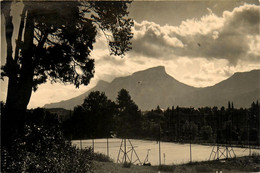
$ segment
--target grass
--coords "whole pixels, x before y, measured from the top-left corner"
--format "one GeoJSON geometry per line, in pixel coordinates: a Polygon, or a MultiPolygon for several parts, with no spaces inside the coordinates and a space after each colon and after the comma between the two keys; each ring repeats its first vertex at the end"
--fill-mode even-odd
{"type": "Polygon", "coordinates": [[[158,170],[160,171],[171,172],[175,172],[173,171],[177,168],[176,167],[175,165],[160,165],[159,167],[158,165],[158,170]]]}
{"type": "MultiPolygon", "coordinates": [[[[131,167],[127,168],[124,167],[123,164],[117,164],[109,162],[96,162],[95,160],[94,165],[94,172],[97,173],[158,173],[158,171],[155,167],[143,166],[132,165],[131,167]]],[[[165,172],[160,172],[163,173],[165,172]]]]}
{"type": "Polygon", "coordinates": [[[95,161],[94,164],[94,172],[99,173],[160,173],[168,173],[166,172],[181,173],[216,173],[216,171],[221,171],[224,173],[250,172],[259,172],[260,170],[260,155],[254,154],[253,155],[249,157],[249,156],[232,159],[216,161],[212,161],[196,162],[178,165],[172,165],[150,166],[141,166],[133,165],[133,164],[129,167],[124,167],[124,165],[122,164],[118,164],[111,162],[99,162],[95,161]]]}

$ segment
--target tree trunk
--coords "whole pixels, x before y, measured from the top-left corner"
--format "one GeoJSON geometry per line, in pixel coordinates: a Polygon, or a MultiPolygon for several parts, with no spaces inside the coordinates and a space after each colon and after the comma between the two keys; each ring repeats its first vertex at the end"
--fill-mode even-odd
{"type": "MultiPolygon", "coordinates": [[[[34,21],[29,9],[27,13],[24,35],[24,43],[22,49],[22,55],[19,74],[17,69],[18,65],[12,57],[12,47],[10,34],[6,36],[7,44],[7,65],[6,63],[7,71],[7,75],[9,79],[8,84],[8,88],[6,104],[6,111],[3,117],[3,121],[6,123],[3,127],[3,138],[7,144],[8,145],[17,137],[23,134],[25,118],[27,106],[30,100],[32,91],[33,83],[33,76],[34,72],[32,64],[33,52],[34,25],[34,21]]],[[[8,20],[8,15],[5,15],[6,21],[6,31],[9,31],[11,28],[12,21],[8,20]]],[[[20,31],[19,34],[23,34],[20,31]]]]}
{"type": "Polygon", "coordinates": [[[29,103],[32,91],[33,83],[33,74],[34,72],[32,64],[33,50],[34,27],[34,21],[32,15],[31,15],[29,10],[27,11],[26,24],[24,34],[24,42],[22,50],[22,55],[21,62],[19,78],[17,73],[12,73],[8,76],[9,78],[8,91],[6,105],[7,109],[17,110],[22,112],[26,111],[28,103],[29,103]]]}
{"type": "MultiPolygon", "coordinates": [[[[15,68],[15,63],[12,56],[13,49],[12,46],[13,25],[12,20],[12,16],[10,16],[11,6],[11,2],[3,2],[2,5],[4,15],[5,19],[6,38],[7,49],[6,66],[6,71],[7,75],[9,78],[8,84],[7,101],[6,101],[7,103],[14,102],[16,99],[16,97],[9,97],[10,94],[8,93],[15,93],[17,86],[17,75],[16,75],[14,70],[15,68]]],[[[9,107],[9,104],[7,104],[7,107],[9,107]]]]}
{"type": "Polygon", "coordinates": [[[2,11],[4,15],[5,19],[6,40],[7,48],[6,67],[6,71],[8,78],[9,76],[8,85],[8,90],[7,94],[6,107],[5,111],[3,111],[1,124],[2,126],[1,130],[2,142],[3,147],[10,148],[11,148],[10,145],[12,145],[12,140],[16,135],[19,128],[17,125],[18,120],[14,118],[17,113],[16,111],[11,108],[14,107],[10,104],[15,102],[17,99],[17,95],[15,94],[17,90],[17,75],[15,69],[15,65],[16,65],[12,56],[13,49],[12,46],[13,25],[12,21],[12,17],[10,14],[12,1],[6,1],[2,3],[2,11]]]}
{"type": "Polygon", "coordinates": [[[24,37],[24,43],[22,53],[21,72],[19,82],[19,108],[26,110],[31,97],[32,90],[33,84],[33,77],[34,73],[33,64],[33,47],[34,47],[33,43],[34,35],[34,19],[32,15],[31,14],[30,10],[27,10],[27,14],[25,30],[24,37]]]}

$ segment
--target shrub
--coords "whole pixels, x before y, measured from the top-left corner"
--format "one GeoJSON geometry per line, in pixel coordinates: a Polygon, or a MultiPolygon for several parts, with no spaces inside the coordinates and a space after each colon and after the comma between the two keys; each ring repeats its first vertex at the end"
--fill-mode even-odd
{"type": "Polygon", "coordinates": [[[124,168],[130,168],[132,165],[132,163],[130,162],[124,162],[123,165],[124,168]]]}
{"type": "Polygon", "coordinates": [[[2,164],[2,172],[39,172],[43,173],[60,172],[87,172],[92,170],[92,164],[91,166],[92,158],[91,149],[80,150],[73,147],[69,141],[63,140],[58,131],[55,135],[46,129],[37,127],[31,127],[27,126],[26,130],[31,132],[25,138],[16,140],[16,148],[14,145],[11,152],[7,152],[4,148],[2,153],[4,153],[3,157],[5,158],[2,164]],[[31,140],[35,136],[39,136],[39,140],[31,140]],[[35,131],[35,128],[38,129],[38,132],[35,131]]]}
{"type": "MultiPolygon", "coordinates": [[[[27,121],[25,126],[24,135],[17,138],[13,140],[13,144],[11,146],[8,150],[2,146],[1,151],[1,172],[29,172],[42,173],[71,172],[92,172],[92,165],[93,155],[91,149],[80,150],[72,146],[70,141],[67,141],[63,136],[58,123],[53,122],[53,124],[45,124],[43,119],[43,121],[38,123],[34,121],[27,121]]],[[[50,122],[50,118],[46,121],[50,122]]]]}
{"type": "Polygon", "coordinates": [[[101,162],[112,162],[112,159],[108,156],[101,153],[93,153],[93,160],[101,162]]]}
{"type": "Polygon", "coordinates": [[[253,162],[256,163],[260,163],[260,154],[255,152],[252,153],[253,162]]]}

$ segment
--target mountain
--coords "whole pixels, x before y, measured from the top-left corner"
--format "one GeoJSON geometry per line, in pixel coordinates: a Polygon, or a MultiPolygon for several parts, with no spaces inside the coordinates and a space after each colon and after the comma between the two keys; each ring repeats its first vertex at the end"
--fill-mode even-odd
{"type": "Polygon", "coordinates": [[[202,90],[194,92],[191,96],[183,100],[184,103],[193,105],[194,107],[207,106],[227,106],[228,101],[234,102],[234,106],[238,108],[243,107],[249,107],[253,101],[260,100],[260,70],[253,70],[249,72],[240,72],[236,73],[229,78],[213,86],[203,88],[202,90]]]}
{"type": "Polygon", "coordinates": [[[235,107],[249,107],[252,102],[260,99],[260,70],[255,70],[248,72],[236,73],[229,78],[213,86],[202,88],[198,88],[187,85],[178,81],[166,73],[164,66],[158,66],[145,70],[136,72],[129,76],[116,78],[110,83],[101,80],[95,87],[81,95],[68,100],[55,103],[47,104],[43,107],[50,108],[58,108],[73,109],[74,106],[82,104],[85,97],[92,91],[103,91],[110,99],[115,101],[119,90],[123,88],[129,91],[132,98],[141,110],[148,110],[156,108],[159,104],[160,108],[165,108],[178,105],[187,107],[218,106],[218,107],[227,106],[228,101],[232,101],[235,107]]]}

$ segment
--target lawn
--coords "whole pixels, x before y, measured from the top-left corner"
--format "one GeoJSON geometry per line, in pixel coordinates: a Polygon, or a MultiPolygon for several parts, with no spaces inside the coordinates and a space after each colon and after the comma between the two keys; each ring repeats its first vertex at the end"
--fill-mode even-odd
{"type": "Polygon", "coordinates": [[[122,164],[118,164],[111,162],[106,162],[94,161],[94,172],[99,173],[160,173],[170,172],[179,173],[202,173],[200,172],[216,173],[216,171],[222,171],[222,173],[227,173],[250,172],[259,172],[260,170],[260,156],[258,155],[254,155],[250,157],[249,156],[232,159],[216,161],[195,162],[191,164],[171,165],[161,165],[160,167],[156,166],[145,166],[131,165],[130,167],[126,167],[122,164]]]}

